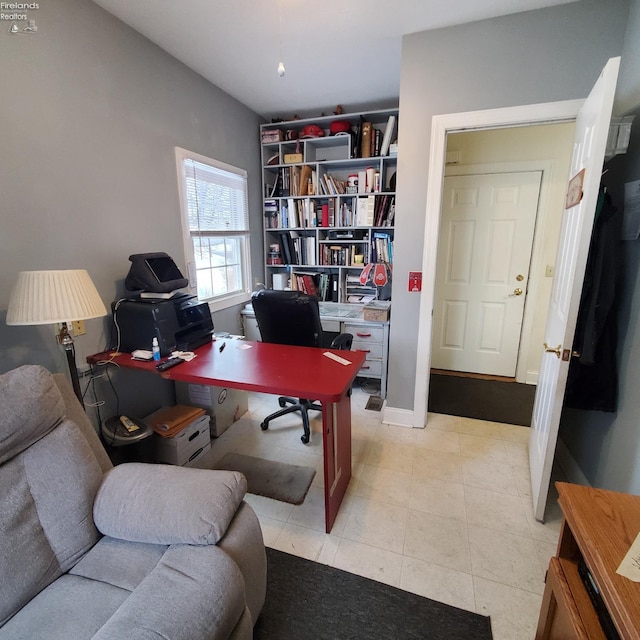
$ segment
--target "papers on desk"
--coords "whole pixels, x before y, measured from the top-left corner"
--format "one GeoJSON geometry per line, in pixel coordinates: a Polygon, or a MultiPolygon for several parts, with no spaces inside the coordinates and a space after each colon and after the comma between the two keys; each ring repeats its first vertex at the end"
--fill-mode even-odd
{"type": "Polygon", "coordinates": [[[639,533],[616,571],[620,575],[626,577],[635,582],[640,582],[640,535],[639,533]]]}
{"type": "Polygon", "coordinates": [[[329,351],[323,353],[324,356],[333,360],[341,364],[346,366],[347,365],[352,364],[351,361],[345,359],[331,352],[327,352],[329,351]]]}

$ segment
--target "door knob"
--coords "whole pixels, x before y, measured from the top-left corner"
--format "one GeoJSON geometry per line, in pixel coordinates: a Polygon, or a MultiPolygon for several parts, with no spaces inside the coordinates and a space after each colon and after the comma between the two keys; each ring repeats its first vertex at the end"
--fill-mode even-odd
{"type": "Polygon", "coordinates": [[[523,294],[523,290],[521,288],[518,288],[514,289],[513,293],[508,295],[508,297],[510,297],[519,296],[523,294]]]}
{"type": "Polygon", "coordinates": [[[559,345],[555,348],[549,347],[549,346],[545,341],[544,344],[544,348],[546,353],[554,353],[559,359],[561,356],[561,351],[562,345],[559,345]]]}

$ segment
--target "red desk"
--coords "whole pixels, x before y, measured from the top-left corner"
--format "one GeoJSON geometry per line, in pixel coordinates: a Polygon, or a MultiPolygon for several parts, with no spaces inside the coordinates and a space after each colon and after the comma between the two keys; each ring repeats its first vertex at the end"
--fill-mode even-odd
{"type": "Polygon", "coordinates": [[[212,342],[196,350],[197,356],[193,361],[183,363],[160,374],[155,370],[155,363],[133,360],[128,353],[105,352],[88,356],[87,361],[91,364],[113,363],[119,366],[149,372],[169,380],[197,384],[235,388],[248,391],[315,399],[322,403],[325,507],[326,532],[330,532],[351,476],[351,411],[349,390],[366,357],[365,352],[355,351],[349,352],[236,340],[226,340],[224,350],[218,350],[223,341],[212,342]],[[327,350],[351,362],[345,366],[325,356],[327,350]]]}

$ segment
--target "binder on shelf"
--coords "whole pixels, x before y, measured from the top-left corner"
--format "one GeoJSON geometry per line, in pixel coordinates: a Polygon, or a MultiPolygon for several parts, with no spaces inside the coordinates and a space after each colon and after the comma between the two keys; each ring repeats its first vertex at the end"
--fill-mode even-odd
{"type": "Polygon", "coordinates": [[[372,131],[371,155],[376,157],[380,155],[381,144],[382,140],[382,133],[380,129],[373,128],[372,131]]]}
{"type": "Polygon", "coordinates": [[[297,228],[300,226],[298,218],[297,211],[296,201],[291,197],[287,201],[287,209],[288,227],[293,228],[297,228]]]}
{"type": "Polygon", "coordinates": [[[360,115],[360,121],[356,128],[355,136],[354,145],[352,156],[353,158],[357,158],[361,157],[362,135],[362,128],[364,121],[364,117],[360,115]]]}
{"type": "Polygon", "coordinates": [[[388,155],[391,142],[394,131],[396,119],[396,115],[391,115],[388,120],[380,150],[380,155],[384,156],[388,155]]]}

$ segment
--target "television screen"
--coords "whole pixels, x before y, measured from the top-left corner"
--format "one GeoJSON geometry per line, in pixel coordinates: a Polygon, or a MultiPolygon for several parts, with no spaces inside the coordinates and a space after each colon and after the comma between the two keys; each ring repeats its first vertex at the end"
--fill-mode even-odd
{"type": "Polygon", "coordinates": [[[169,256],[163,257],[147,258],[145,261],[158,282],[169,282],[175,280],[183,279],[183,276],[173,260],[169,256]]]}

